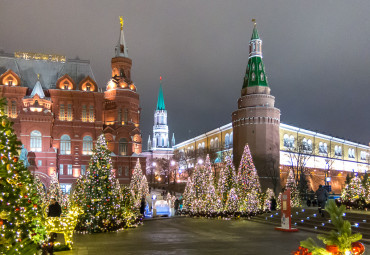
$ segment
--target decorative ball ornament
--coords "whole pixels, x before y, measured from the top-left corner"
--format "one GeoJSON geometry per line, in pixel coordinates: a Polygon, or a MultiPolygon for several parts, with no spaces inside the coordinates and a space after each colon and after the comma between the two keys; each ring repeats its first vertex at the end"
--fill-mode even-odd
{"type": "Polygon", "coordinates": [[[340,254],[339,247],[335,245],[326,245],[326,250],[330,252],[334,255],[338,255],[340,254]]]}
{"type": "Polygon", "coordinates": [[[357,255],[359,255],[364,254],[365,250],[365,246],[360,242],[354,242],[350,245],[352,245],[352,251],[351,249],[352,254],[357,255]]]}
{"type": "Polygon", "coordinates": [[[3,220],[1,219],[0,219],[0,226],[4,225],[3,224],[3,220]]]}

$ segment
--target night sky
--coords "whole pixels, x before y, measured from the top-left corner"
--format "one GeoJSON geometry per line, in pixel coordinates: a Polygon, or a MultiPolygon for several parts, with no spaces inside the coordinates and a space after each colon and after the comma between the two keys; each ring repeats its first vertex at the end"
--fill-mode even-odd
{"type": "Polygon", "coordinates": [[[248,1],[184,0],[79,1],[75,0],[51,1],[19,1],[1,0],[0,5],[0,48],[6,52],[25,51],[65,55],[69,58],[77,58],[90,60],[95,77],[100,87],[104,88],[111,74],[110,63],[119,35],[119,15],[125,16],[124,30],[129,57],[133,60],[132,77],[140,95],[142,111],[141,124],[145,150],[148,134],[152,135],[153,118],[159,87],[159,76],[163,77],[164,98],[168,115],[170,135],[175,132],[177,143],[231,122],[231,113],[236,110],[248,58],[248,43],[253,30],[252,17],[257,20],[259,33],[263,43],[264,62],[271,91],[276,98],[276,106],[281,109],[281,122],[366,144],[370,142],[370,117],[368,112],[370,108],[370,1],[322,0],[303,1],[291,0],[248,1]]]}

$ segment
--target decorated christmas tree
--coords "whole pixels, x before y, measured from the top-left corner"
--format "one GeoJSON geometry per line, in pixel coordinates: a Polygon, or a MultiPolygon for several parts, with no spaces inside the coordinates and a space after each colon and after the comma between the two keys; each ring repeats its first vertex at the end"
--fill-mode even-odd
{"type": "Polygon", "coordinates": [[[346,185],[342,192],[341,197],[342,201],[345,202],[353,202],[358,201],[365,200],[365,190],[362,184],[362,182],[360,178],[356,176],[351,179],[349,184],[346,184],[346,185]]]}
{"type": "Polygon", "coordinates": [[[234,213],[238,211],[239,205],[238,194],[237,196],[236,192],[234,188],[232,188],[229,193],[228,196],[225,207],[225,211],[229,213],[234,213]]]}
{"type": "Polygon", "coordinates": [[[141,181],[141,186],[142,196],[145,198],[148,194],[149,196],[149,187],[146,176],[144,174],[141,181]]]}
{"type": "Polygon", "coordinates": [[[239,207],[239,211],[244,212],[257,212],[260,206],[260,202],[259,195],[261,192],[260,184],[258,175],[252,159],[252,158],[248,144],[246,144],[241,160],[237,177],[238,187],[239,207]]]}
{"type": "Polygon", "coordinates": [[[267,192],[263,194],[263,205],[262,210],[265,211],[270,211],[271,209],[271,198],[272,200],[275,196],[274,191],[270,188],[269,188],[265,191],[267,192]]]}
{"type": "Polygon", "coordinates": [[[46,233],[41,223],[43,219],[41,204],[41,200],[37,193],[36,188],[31,175],[22,162],[18,160],[18,150],[20,150],[21,143],[17,139],[11,123],[4,112],[5,103],[4,99],[0,99],[0,192],[0,254],[35,254],[37,245],[42,243],[46,237],[46,233]]]}
{"type": "Polygon", "coordinates": [[[135,209],[139,209],[140,207],[141,200],[145,194],[143,194],[143,190],[142,183],[143,175],[140,163],[138,158],[135,168],[133,172],[130,184],[130,189],[133,200],[133,205],[135,209]]]}
{"type": "Polygon", "coordinates": [[[54,198],[57,202],[61,204],[63,200],[63,196],[58,179],[58,178],[55,172],[49,177],[51,178],[49,187],[47,195],[47,204],[50,204],[50,200],[54,198]]]}
{"type": "Polygon", "coordinates": [[[236,188],[236,175],[235,168],[230,157],[226,157],[226,165],[225,167],[221,169],[219,178],[218,183],[218,191],[222,199],[224,205],[226,203],[229,191],[233,188],[236,188]]]}
{"type": "Polygon", "coordinates": [[[218,197],[216,193],[216,189],[215,189],[213,184],[210,184],[208,188],[208,191],[206,195],[205,202],[205,212],[212,213],[214,213],[219,210],[217,202],[218,197]]]}
{"type": "Polygon", "coordinates": [[[85,185],[84,181],[84,176],[80,175],[78,179],[76,180],[72,193],[71,198],[71,202],[72,204],[77,206],[82,207],[85,205],[85,193],[84,189],[85,185]]]}
{"type": "Polygon", "coordinates": [[[111,152],[108,150],[104,135],[103,134],[98,137],[96,147],[93,152],[86,175],[85,188],[84,186],[85,202],[83,207],[84,215],[80,216],[78,228],[80,230],[86,230],[90,232],[99,232],[112,231],[117,229],[117,209],[119,202],[116,195],[116,181],[112,169],[112,164],[110,156],[111,152]]]}
{"type": "Polygon", "coordinates": [[[34,178],[34,182],[35,190],[38,195],[39,196],[41,205],[45,206],[46,204],[47,206],[47,195],[45,191],[44,185],[43,184],[37,174],[36,176],[35,174],[34,178]]]}
{"type": "Polygon", "coordinates": [[[301,199],[300,201],[299,191],[296,184],[293,172],[293,170],[290,170],[286,184],[286,189],[290,188],[290,196],[291,198],[290,203],[292,207],[297,207],[301,205],[301,199]]]}
{"type": "Polygon", "coordinates": [[[195,194],[194,187],[191,177],[188,177],[188,178],[183,195],[183,206],[184,210],[190,211],[191,209],[192,204],[195,198],[195,194]]]}
{"type": "Polygon", "coordinates": [[[209,155],[207,154],[204,166],[204,180],[205,184],[208,188],[212,185],[214,185],[214,177],[209,155]]]}

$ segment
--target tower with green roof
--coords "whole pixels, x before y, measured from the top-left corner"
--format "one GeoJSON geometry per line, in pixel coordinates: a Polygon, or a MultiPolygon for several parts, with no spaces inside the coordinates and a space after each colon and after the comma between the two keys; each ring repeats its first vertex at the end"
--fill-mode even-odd
{"type": "Polygon", "coordinates": [[[160,84],[157,102],[156,109],[154,115],[153,137],[153,141],[151,144],[151,148],[147,149],[154,150],[160,148],[168,148],[170,147],[169,142],[168,132],[167,117],[167,112],[165,108],[165,104],[164,99],[162,85],[162,77],[160,77],[160,84]]]}
{"type": "MultiPolygon", "coordinates": [[[[279,166],[280,160],[280,140],[279,136],[280,114],[280,110],[274,106],[275,102],[275,97],[271,95],[265,68],[263,61],[262,48],[262,41],[260,38],[255,20],[252,20],[254,24],[252,36],[249,42],[249,57],[241,91],[241,96],[238,100],[238,109],[232,113],[233,137],[233,157],[235,165],[239,165],[245,144],[248,143],[260,180],[261,184],[264,189],[268,187],[273,187],[271,180],[275,178],[275,180],[280,178],[279,166]]],[[[276,187],[276,191],[281,187],[276,187]]]]}

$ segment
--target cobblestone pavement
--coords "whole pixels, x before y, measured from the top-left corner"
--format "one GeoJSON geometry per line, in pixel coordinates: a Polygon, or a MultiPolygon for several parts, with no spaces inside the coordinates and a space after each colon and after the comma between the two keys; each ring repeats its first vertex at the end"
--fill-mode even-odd
{"type": "Polygon", "coordinates": [[[287,255],[297,248],[300,240],[304,240],[308,237],[315,237],[317,234],[301,231],[294,233],[288,233],[275,231],[273,226],[253,222],[245,220],[220,220],[198,219],[178,217],[179,218],[151,220],[145,221],[143,226],[133,229],[126,230],[115,233],[106,233],[90,235],[84,235],[76,234],[74,238],[75,245],[72,251],[55,253],[58,255],[64,255],[79,254],[77,255],[96,254],[112,255],[119,254],[133,254],[137,255],[148,254],[162,255],[163,254],[174,254],[178,255],[187,254],[224,254],[228,255],[237,254],[249,254],[253,255],[266,254],[270,255],[275,254],[287,255]]]}

